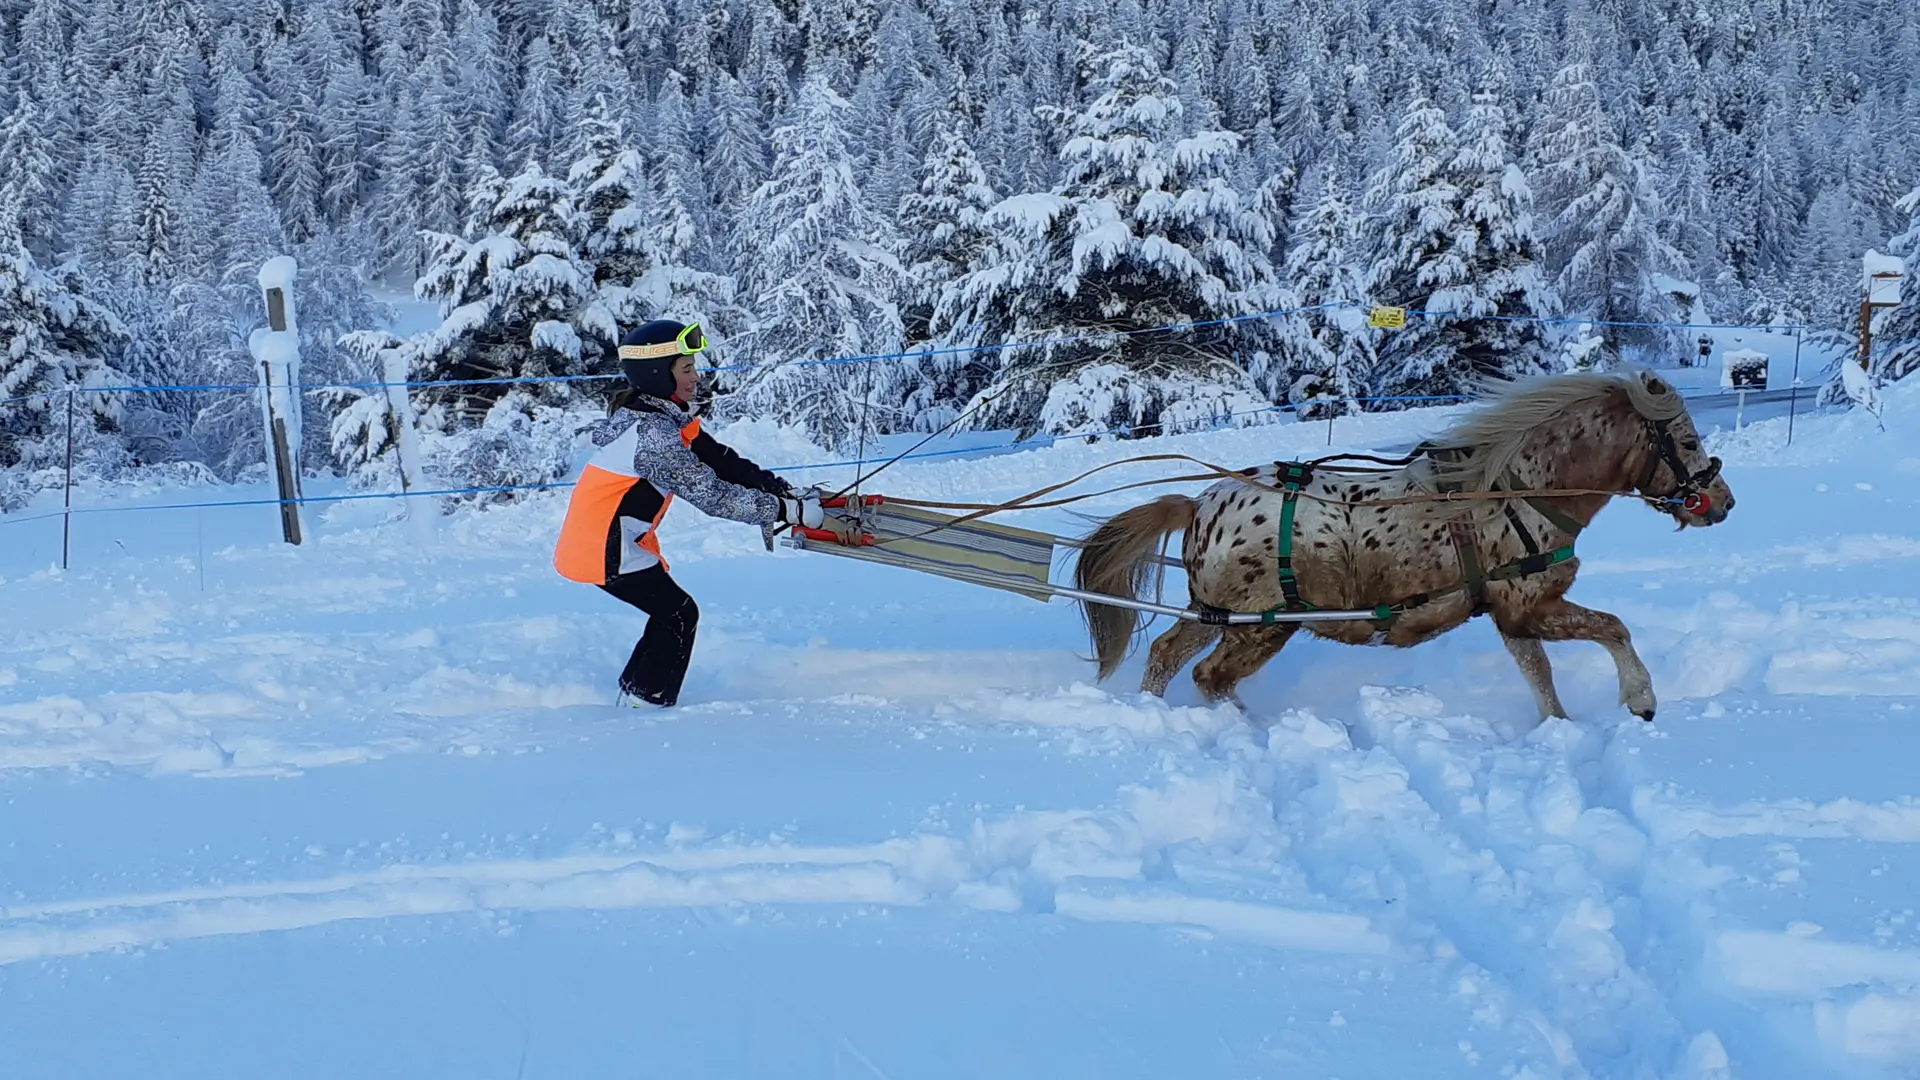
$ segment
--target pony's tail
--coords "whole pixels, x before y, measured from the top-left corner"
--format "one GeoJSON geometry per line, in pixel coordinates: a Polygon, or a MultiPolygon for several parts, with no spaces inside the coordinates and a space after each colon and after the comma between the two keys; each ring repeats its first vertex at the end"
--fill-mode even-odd
{"type": "MultiPolygon", "coordinates": [[[[1196,518],[1197,501],[1184,495],[1168,495],[1110,518],[1086,538],[1076,566],[1076,585],[1080,590],[1127,598],[1137,598],[1160,567],[1153,559],[1166,537],[1190,527],[1196,518]]],[[[1081,601],[1102,679],[1111,675],[1125,657],[1131,641],[1140,624],[1140,612],[1110,605],[1081,601]]]]}

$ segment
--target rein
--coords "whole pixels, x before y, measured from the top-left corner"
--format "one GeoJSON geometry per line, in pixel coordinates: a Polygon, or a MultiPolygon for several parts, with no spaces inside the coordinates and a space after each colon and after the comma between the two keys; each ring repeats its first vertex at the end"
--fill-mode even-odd
{"type": "MultiPolygon", "coordinates": [[[[1482,565],[1478,551],[1478,529],[1466,520],[1453,520],[1448,529],[1463,569],[1463,579],[1453,586],[1376,606],[1371,612],[1375,644],[1383,642],[1400,615],[1463,591],[1470,597],[1473,616],[1488,611],[1487,584],[1540,574],[1574,558],[1573,540],[1585,526],[1545,500],[1586,497],[1633,498],[1664,512],[1684,511],[1705,517],[1713,508],[1705,489],[1718,477],[1722,462],[1715,456],[1698,472],[1687,468],[1669,428],[1671,421],[1643,417],[1651,431],[1654,454],[1637,489],[1499,487],[1496,479],[1491,490],[1462,491],[1437,480],[1438,490],[1384,498],[1355,499],[1325,495],[1306,490],[1316,470],[1357,477],[1383,477],[1402,470],[1422,458],[1464,450],[1423,444],[1404,457],[1392,459],[1363,454],[1331,455],[1307,462],[1274,462],[1277,484],[1255,478],[1259,467],[1234,470],[1182,453],[1143,454],[1099,465],[1071,478],[998,503],[965,502],[887,497],[886,501],[913,508],[964,511],[963,515],[901,540],[916,539],[1009,510],[1054,508],[1144,487],[1230,479],[1283,498],[1277,552],[1283,604],[1260,614],[1262,626],[1284,621],[1286,615],[1319,610],[1302,598],[1291,565],[1294,511],[1297,499],[1354,508],[1498,500],[1527,555],[1490,568],[1482,565]],[[1186,462],[1203,468],[1204,472],[1138,481],[1075,495],[1048,497],[1111,468],[1154,462],[1186,462]],[[1523,502],[1569,538],[1567,544],[1545,551],[1515,512],[1514,502],[1523,502]],[[1658,496],[1645,493],[1663,463],[1674,476],[1674,490],[1658,496]]],[[[1196,605],[1223,623],[1232,613],[1196,605]]],[[[871,545],[893,542],[868,538],[871,545]]]]}
{"type": "MultiPolygon", "coordinates": [[[[1013,510],[1055,508],[1139,488],[1169,484],[1232,479],[1273,494],[1291,495],[1324,503],[1355,507],[1377,507],[1428,503],[1600,496],[1637,498],[1663,510],[1672,497],[1652,497],[1629,491],[1575,488],[1435,492],[1389,498],[1354,500],[1319,494],[1302,489],[1290,493],[1285,487],[1256,479],[1246,470],[1234,470],[1184,454],[1153,454],[1127,458],[1097,466],[1067,480],[997,503],[942,501],[886,496],[888,502],[921,509],[966,511],[965,515],[916,535],[925,536],[997,513],[1013,510]],[[1107,470],[1125,465],[1176,460],[1201,466],[1206,472],[1145,480],[1056,499],[1043,498],[1107,470]]],[[[1335,459],[1323,459],[1307,465],[1343,473],[1385,475],[1400,467],[1362,467],[1322,464],[1335,459]]]]}

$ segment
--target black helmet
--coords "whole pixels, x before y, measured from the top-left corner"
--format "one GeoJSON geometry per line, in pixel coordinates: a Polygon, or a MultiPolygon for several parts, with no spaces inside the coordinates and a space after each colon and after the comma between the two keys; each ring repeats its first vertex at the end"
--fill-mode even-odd
{"type": "Polygon", "coordinates": [[[698,353],[707,345],[698,322],[685,324],[669,319],[655,319],[629,331],[620,340],[618,351],[622,371],[630,387],[643,394],[664,399],[673,396],[676,387],[671,368],[680,356],[698,353]]]}

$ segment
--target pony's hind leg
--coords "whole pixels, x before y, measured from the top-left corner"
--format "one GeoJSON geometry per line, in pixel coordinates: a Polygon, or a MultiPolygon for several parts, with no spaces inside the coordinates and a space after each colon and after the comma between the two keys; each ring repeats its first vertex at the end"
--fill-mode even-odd
{"type": "Polygon", "coordinates": [[[1278,653],[1299,627],[1293,623],[1278,623],[1271,626],[1244,625],[1226,627],[1221,644],[1195,667],[1193,679],[1208,701],[1238,700],[1234,690],[1239,682],[1256,671],[1278,653]]]}
{"type": "Polygon", "coordinates": [[[1529,684],[1542,719],[1567,716],[1557,695],[1550,663],[1540,638],[1514,635],[1501,631],[1502,639],[1529,684]]]}
{"type": "Polygon", "coordinates": [[[1621,704],[1643,720],[1651,721],[1655,715],[1656,703],[1649,672],[1631,644],[1630,634],[1622,621],[1613,614],[1586,608],[1560,597],[1545,602],[1528,612],[1525,619],[1525,629],[1534,636],[1547,641],[1578,640],[1593,641],[1605,647],[1615,661],[1618,674],[1621,704]]]}
{"type": "Polygon", "coordinates": [[[1221,632],[1221,627],[1186,620],[1177,620],[1173,627],[1158,637],[1152,644],[1141,688],[1145,692],[1162,697],[1173,676],[1200,651],[1218,638],[1221,632]]]}

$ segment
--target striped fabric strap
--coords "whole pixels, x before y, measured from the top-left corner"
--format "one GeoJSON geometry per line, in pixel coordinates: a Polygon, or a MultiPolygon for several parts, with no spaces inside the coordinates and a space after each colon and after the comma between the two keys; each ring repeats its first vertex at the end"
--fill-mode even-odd
{"type": "Polygon", "coordinates": [[[681,345],[677,340],[650,345],[619,345],[618,356],[620,360],[644,360],[676,355],[681,352],[681,345]]]}

